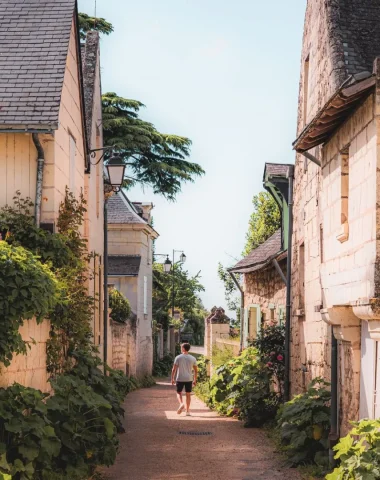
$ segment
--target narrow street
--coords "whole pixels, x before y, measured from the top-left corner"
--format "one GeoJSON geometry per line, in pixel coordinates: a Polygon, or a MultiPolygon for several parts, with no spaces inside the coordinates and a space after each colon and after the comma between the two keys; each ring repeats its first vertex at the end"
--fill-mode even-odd
{"type": "Polygon", "coordinates": [[[267,480],[277,478],[284,480],[300,478],[296,470],[284,467],[282,459],[275,453],[274,448],[263,431],[255,429],[244,429],[239,421],[232,419],[219,417],[211,411],[197,397],[192,398],[192,417],[180,416],[176,414],[177,405],[173,387],[168,383],[160,383],[152,388],[139,390],[128,395],[125,406],[126,410],[125,425],[126,433],[121,436],[120,453],[115,465],[105,472],[105,479],[110,480],[167,480],[171,479],[192,480],[198,479],[211,480],[249,480],[260,479],[267,480]]]}

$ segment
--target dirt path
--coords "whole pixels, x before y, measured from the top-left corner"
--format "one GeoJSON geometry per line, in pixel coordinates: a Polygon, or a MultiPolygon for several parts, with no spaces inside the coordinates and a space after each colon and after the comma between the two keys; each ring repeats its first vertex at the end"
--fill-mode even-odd
{"type": "Polygon", "coordinates": [[[167,383],[160,383],[153,388],[139,390],[128,395],[126,403],[125,434],[121,436],[120,452],[116,464],[105,472],[106,478],[110,480],[238,480],[269,479],[298,480],[297,470],[284,468],[282,459],[277,456],[273,447],[266,437],[265,433],[256,429],[244,429],[239,421],[219,417],[208,409],[198,398],[192,397],[192,417],[180,416],[176,414],[177,404],[173,387],[167,383]]]}

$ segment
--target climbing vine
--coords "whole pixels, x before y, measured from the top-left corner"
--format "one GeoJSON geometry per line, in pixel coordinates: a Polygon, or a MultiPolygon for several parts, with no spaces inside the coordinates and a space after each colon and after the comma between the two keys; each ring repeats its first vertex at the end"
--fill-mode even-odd
{"type": "Polygon", "coordinates": [[[23,340],[19,330],[24,321],[36,317],[37,322],[41,322],[52,310],[57,300],[57,283],[51,271],[39,261],[37,257],[22,247],[10,246],[4,241],[0,241],[0,269],[1,273],[0,282],[0,361],[9,366],[14,354],[26,353],[27,342],[23,340]]]}

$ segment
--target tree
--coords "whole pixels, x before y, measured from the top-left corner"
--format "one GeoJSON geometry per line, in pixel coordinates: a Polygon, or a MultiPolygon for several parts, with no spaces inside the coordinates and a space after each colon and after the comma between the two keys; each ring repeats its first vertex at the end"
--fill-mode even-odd
{"type": "Polygon", "coordinates": [[[225,293],[225,299],[227,303],[228,309],[236,312],[236,319],[231,326],[238,327],[240,326],[240,296],[237,294],[239,293],[237,288],[226,268],[219,262],[218,265],[218,273],[219,279],[223,282],[225,293]]]}
{"type": "Polygon", "coordinates": [[[161,133],[156,129],[154,125],[139,118],[140,109],[144,106],[141,102],[120,97],[115,93],[107,93],[102,96],[103,106],[103,118],[104,140],[105,146],[113,146],[115,151],[121,156],[132,174],[126,178],[126,187],[133,185],[136,181],[153,186],[154,192],[161,194],[170,200],[174,200],[176,196],[180,191],[182,182],[193,182],[195,177],[203,175],[204,171],[199,165],[186,160],[190,155],[191,140],[185,137],[161,133]]]}
{"type": "MultiPolygon", "coordinates": [[[[181,263],[174,264],[174,292],[175,308],[181,311],[183,319],[189,319],[196,316],[196,311],[200,306],[199,292],[204,291],[204,286],[199,282],[200,274],[191,277],[188,272],[183,270],[181,263]]],[[[157,323],[161,324],[166,331],[172,320],[171,315],[173,287],[173,278],[172,273],[168,274],[164,272],[162,264],[158,263],[154,263],[153,268],[153,316],[157,323]]]]}
{"type": "Polygon", "coordinates": [[[86,37],[86,33],[90,31],[97,31],[104,34],[108,35],[114,31],[113,25],[105,20],[104,18],[92,17],[84,13],[78,13],[78,21],[79,25],[80,37],[83,41],[86,37]]]}
{"type": "Polygon", "coordinates": [[[272,196],[268,192],[263,191],[253,197],[252,201],[254,208],[254,210],[250,217],[248,231],[246,235],[246,243],[244,248],[243,255],[246,256],[254,249],[264,242],[280,228],[281,224],[281,215],[278,207],[272,196]]]}

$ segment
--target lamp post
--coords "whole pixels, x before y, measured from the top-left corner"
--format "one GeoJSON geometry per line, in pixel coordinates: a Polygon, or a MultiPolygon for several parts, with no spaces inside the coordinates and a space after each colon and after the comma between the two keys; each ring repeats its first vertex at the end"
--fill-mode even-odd
{"type": "MultiPolygon", "coordinates": [[[[124,180],[126,166],[121,157],[112,153],[110,159],[105,161],[105,165],[108,177],[107,190],[105,188],[104,211],[103,229],[104,231],[104,254],[103,266],[104,264],[103,280],[104,284],[103,289],[104,302],[103,329],[103,351],[104,363],[107,364],[108,348],[108,266],[108,196],[107,194],[112,192],[117,193],[121,191],[124,180]]],[[[113,147],[104,147],[102,148],[90,150],[89,154],[91,158],[96,158],[97,152],[102,151],[103,153],[95,164],[90,162],[93,165],[97,165],[103,160],[106,152],[113,149],[113,147]]]]}

